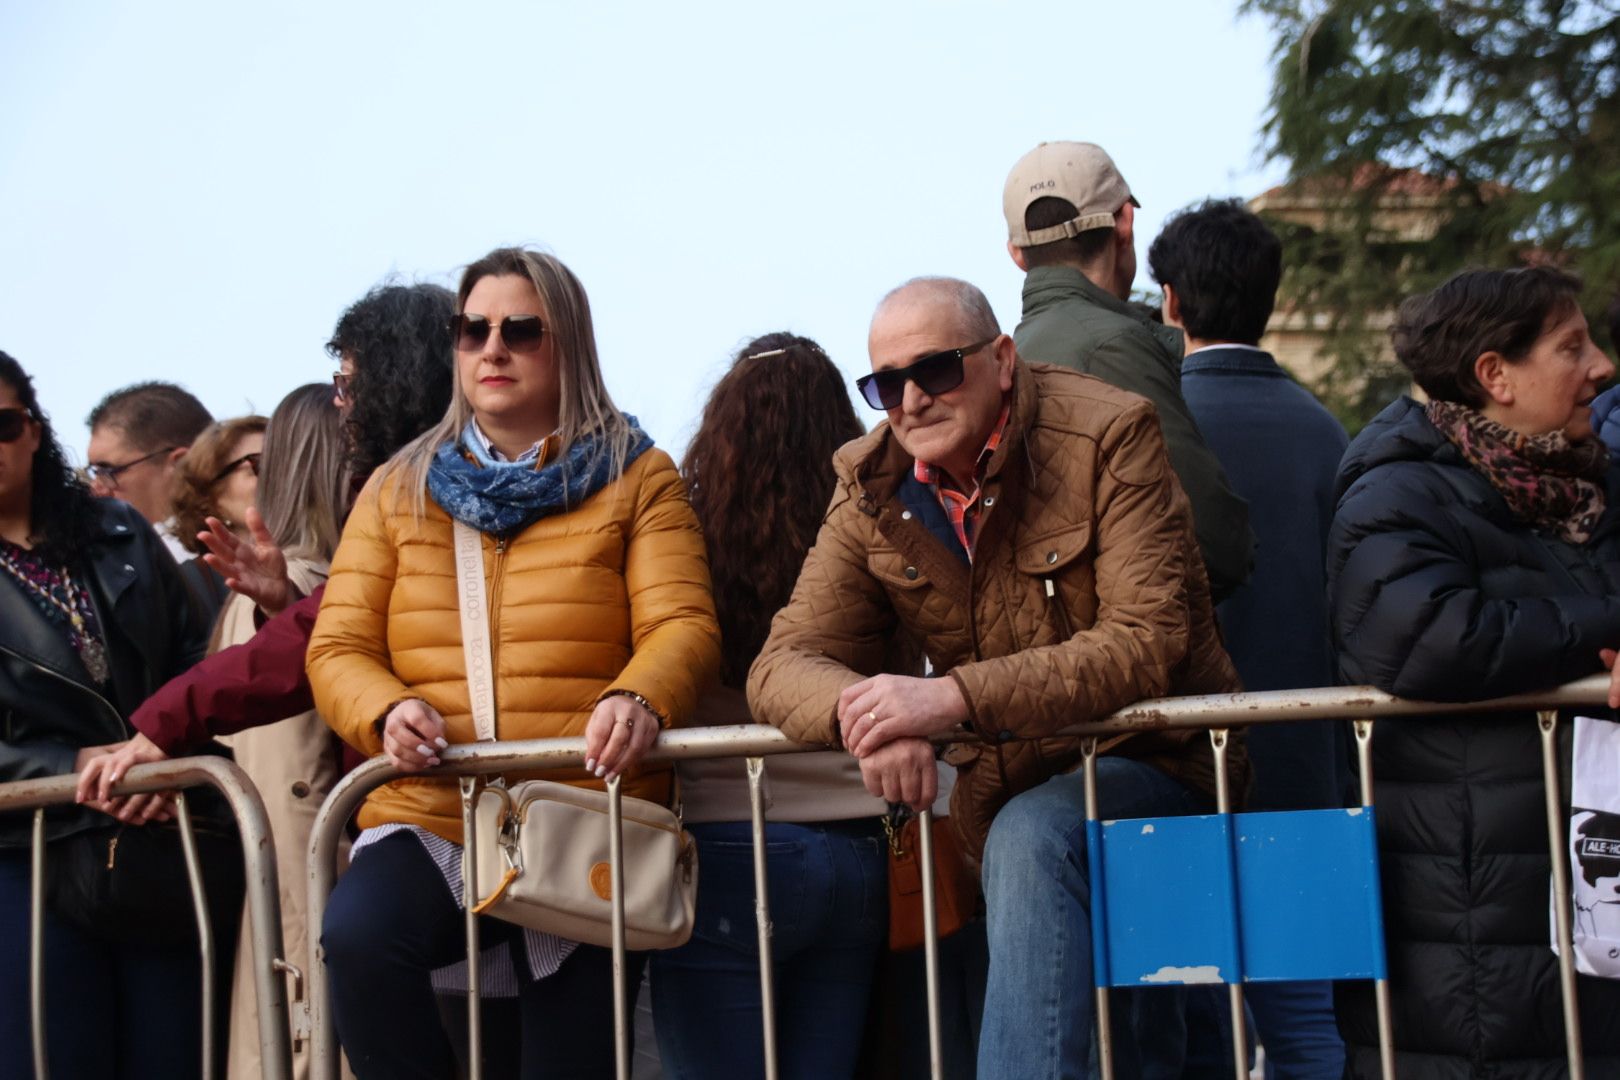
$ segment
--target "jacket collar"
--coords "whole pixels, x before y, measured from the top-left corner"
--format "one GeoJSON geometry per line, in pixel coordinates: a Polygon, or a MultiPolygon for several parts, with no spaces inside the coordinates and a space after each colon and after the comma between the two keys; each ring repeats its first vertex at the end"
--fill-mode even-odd
{"type": "Polygon", "coordinates": [[[1286,377],[1286,373],[1267,351],[1240,346],[1217,345],[1201,349],[1186,355],[1182,364],[1183,375],[1204,372],[1245,374],[1286,377]]]}
{"type": "Polygon", "coordinates": [[[1082,303],[1135,321],[1143,326],[1169,353],[1173,359],[1180,359],[1184,346],[1183,334],[1154,320],[1140,306],[1123,301],[1094,283],[1079,270],[1066,266],[1046,266],[1027,271],[1022,291],[1022,318],[1026,320],[1046,309],[1067,301],[1082,303]]]}

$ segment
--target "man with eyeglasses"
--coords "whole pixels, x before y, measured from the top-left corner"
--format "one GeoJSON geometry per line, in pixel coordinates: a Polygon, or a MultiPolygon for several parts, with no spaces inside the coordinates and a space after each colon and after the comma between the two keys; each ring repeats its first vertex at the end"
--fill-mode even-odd
{"type": "MultiPolygon", "coordinates": [[[[1090,925],[1080,739],[1054,734],[1151,696],[1234,692],[1237,677],[1219,641],[1187,500],[1170,466],[1151,403],[1071,370],[1023,363],[978,288],[951,278],[909,281],[881,301],[868,334],[872,373],[856,382],[868,404],[887,412],[888,422],[838,451],[835,493],[788,605],[779,613],[747,684],[751,712],[799,741],[843,746],[859,760],[868,789],[890,801],[926,809],[937,795],[934,742],[962,736],[945,758],[958,768],[950,819],[968,856],[982,860],[991,966],[978,1057],[979,1077],[1080,1076],[1088,1068],[1093,994],[1090,925]],[[882,665],[897,634],[917,640],[936,678],[883,673],[882,665]]],[[[1201,732],[1144,731],[1107,740],[1097,770],[1103,818],[1201,812],[1211,807],[1215,780],[1201,732]]],[[[1129,1064],[1132,1047],[1118,1047],[1115,1058],[1129,1064]]],[[[1161,1050],[1174,1040],[1151,1033],[1161,1050]]]]}
{"type": "Polygon", "coordinates": [[[1020,354],[1030,361],[1063,365],[1147,398],[1157,409],[1172,466],[1191,501],[1197,535],[1216,600],[1223,599],[1250,578],[1255,543],[1245,501],[1235,493],[1218,460],[1204,440],[1181,393],[1182,334],[1153,321],[1142,307],[1128,303],[1137,267],[1134,243],[1134,217],[1138,202],[1106,151],[1092,143],[1047,141],[1016,162],[1004,185],[1004,212],[1009,234],[1008,253],[1025,276],[1022,319],[1014,334],[1020,354]]]}
{"type": "Polygon", "coordinates": [[[174,469],[194,440],[214,419],[197,398],[176,384],[150,380],[109,393],[89,414],[88,472],[95,495],[125,500],[152,524],[177,563],[185,563],[194,557],[172,533],[174,469]]]}

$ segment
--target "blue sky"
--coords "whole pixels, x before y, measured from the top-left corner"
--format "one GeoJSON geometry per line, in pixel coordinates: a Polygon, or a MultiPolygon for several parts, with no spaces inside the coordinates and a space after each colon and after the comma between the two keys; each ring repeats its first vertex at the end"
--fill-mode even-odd
{"type": "Polygon", "coordinates": [[[65,441],[82,461],[85,415],[104,392],[144,377],[182,382],[219,416],[269,410],[298,383],[326,379],[333,366],[321,349],[340,311],[385,276],[453,284],[458,268],[499,243],[547,246],[578,272],[591,296],[606,375],[613,396],[672,451],[686,444],[705,396],[737,345],[757,334],[784,328],[816,338],[852,377],[865,370],[865,327],[877,297],[911,275],[950,273],[981,285],[1009,331],[1018,319],[1020,275],[1005,254],[999,192],[1010,164],[1041,139],[1087,139],[1108,148],[1140,200],[1139,255],[1169,212],[1209,195],[1254,195],[1282,178],[1281,166],[1262,162],[1257,135],[1270,83],[1266,27],[1219,0],[1036,3],[590,4],[518,3],[34,4],[12,0],[0,12],[0,346],[30,369],[65,441]]]}

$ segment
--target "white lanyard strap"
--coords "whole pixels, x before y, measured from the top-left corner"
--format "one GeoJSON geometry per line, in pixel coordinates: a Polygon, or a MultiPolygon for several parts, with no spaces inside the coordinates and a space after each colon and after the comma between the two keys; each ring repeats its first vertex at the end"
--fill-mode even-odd
{"type": "Polygon", "coordinates": [[[494,691],[491,658],[490,625],[481,533],[458,520],[453,523],[455,541],[457,586],[460,603],[460,619],[467,682],[476,736],[480,741],[493,741],[496,737],[494,691]]]}

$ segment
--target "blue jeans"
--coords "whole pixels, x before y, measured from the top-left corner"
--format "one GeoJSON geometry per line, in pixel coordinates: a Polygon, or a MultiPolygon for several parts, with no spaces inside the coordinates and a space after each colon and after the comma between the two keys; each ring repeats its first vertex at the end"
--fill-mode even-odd
{"type": "MultiPolygon", "coordinates": [[[[429,973],[465,957],[464,918],[437,868],[416,836],[398,832],[363,849],[339,881],[327,909],[321,938],[328,964],[333,1012],[341,1044],[360,1080],[447,1080],[455,1074],[454,1053],[441,1021],[429,973]]],[[[540,980],[528,979],[521,944],[513,952],[520,975],[518,1007],[522,1080],[612,1077],[614,1069],[611,951],[580,944],[555,973],[540,980]]],[[[521,941],[516,928],[486,917],[480,923],[481,942],[521,941]]],[[[627,954],[630,1005],[640,981],[646,953],[627,954]]]]}
{"type": "MultiPolygon", "coordinates": [[[[987,839],[983,865],[990,962],[978,1071],[979,1080],[1078,1080],[1089,1074],[1093,1028],[1093,974],[1083,776],[1078,772],[1058,776],[1013,798],[996,816],[987,839]]],[[[1179,991],[1145,990],[1113,995],[1117,1057],[1122,1059],[1119,1075],[1152,1077],[1179,1072],[1182,1048],[1178,1030],[1163,1031],[1166,1021],[1179,1030],[1179,991]],[[1121,1043],[1118,1035],[1139,1025],[1141,1037],[1121,1043]]],[[[1097,762],[1099,813],[1103,819],[1179,815],[1205,811],[1209,800],[1149,764],[1109,755],[1097,762]]]]}
{"type": "MultiPolygon", "coordinates": [[[[1345,1047],[1337,1029],[1331,981],[1256,983],[1245,986],[1245,998],[1251,1023],[1265,1049],[1267,1080],[1339,1080],[1345,1069],[1345,1047]]],[[[1225,1078],[1231,1075],[1231,1016],[1226,993],[1213,988],[1198,988],[1189,995],[1188,1023],[1190,1036],[1184,1080],[1225,1078]]]]}
{"type": "MultiPolygon", "coordinates": [[[[44,955],[47,1056],[51,1077],[93,1077],[111,1080],[181,1080],[201,1074],[201,971],[196,947],[114,943],[98,939],[58,920],[46,909],[44,955]]],[[[33,1076],[28,980],[29,952],[28,940],[30,863],[28,850],[0,850],[0,1077],[23,1079],[33,1076]]],[[[217,1008],[227,1016],[229,982],[227,966],[217,1008]]],[[[216,914],[213,930],[220,934],[220,920],[216,914]]]]}
{"type": "MultiPolygon", "coordinates": [[[[766,844],[780,1076],[824,1080],[853,1076],[876,968],[887,938],[887,853],[880,823],[876,818],[844,823],[767,825],[766,844]]],[[[763,1044],[751,830],[748,822],[692,825],[698,845],[700,873],[694,934],[687,946],[653,955],[651,980],[655,1024],[663,1067],[674,1080],[763,1077],[763,1044]]]]}

